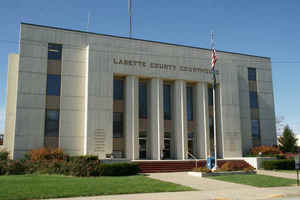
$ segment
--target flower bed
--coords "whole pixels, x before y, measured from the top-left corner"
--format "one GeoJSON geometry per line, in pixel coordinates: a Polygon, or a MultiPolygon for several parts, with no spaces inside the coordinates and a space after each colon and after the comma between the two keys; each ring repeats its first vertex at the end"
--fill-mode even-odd
{"type": "Polygon", "coordinates": [[[75,176],[83,177],[96,176],[123,176],[134,175],[138,173],[140,169],[138,163],[122,163],[106,164],[100,163],[97,156],[90,155],[84,156],[70,156],[66,154],[60,149],[47,149],[43,148],[41,149],[33,150],[27,153],[24,159],[18,160],[8,160],[6,156],[2,156],[3,160],[0,160],[0,175],[27,174],[37,173],[42,174],[57,174],[75,176]]]}
{"type": "Polygon", "coordinates": [[[247,171],[249,172],[243,171],[219,171],[207,173],[205,172],[196,172],[192,171],[194,172],[188,172],[189,175],[200,177],[216,176],[225,175],[235,175],[240,174],[238,175],[245,174],[256,174],[256,171],[247,171]]]}
{"type": "Polygon", "coordinates": [[[188,172],[189,175],[197,176],[201,177],[212,176],[220,175],[235,174],[251,174],[256,173],[254,168],[251,166],[246,162],[242,160],[237,160],[227,161],[221,160],[223,161],[218,162],[219,167],[217,170],[213,171],[205,167],[194,168],[192,172],[188,172]]]}

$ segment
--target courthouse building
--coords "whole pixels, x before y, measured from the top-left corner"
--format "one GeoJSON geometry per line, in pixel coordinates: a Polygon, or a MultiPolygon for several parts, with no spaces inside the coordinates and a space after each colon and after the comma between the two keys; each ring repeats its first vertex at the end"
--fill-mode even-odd
{"type": "MultiPolygon", "coordinates": [[[[72,155],[83,155],[90,154],[97,155],[102,159],[107,158],[135,160],[157,160],[164,159],[181,160],[188,159],[190,154],[203,159],[214,154],[213,141],[214,120],[213,119],[212,76],[210,72],[210,50],[202,48],[101,34],[23,23],[21,23],[19,53],[9,55],[7,98],[4,145],[14,158],[20,158],[27,150],[43,147],[58,147],[72,155]]],[[[217,51],[218,61],[216,65],[217,73],[216,109],[217,149],[218,158],[242,157],[254,146],[276,144],[274,101],[270,58],[223,51],[217,51]]]]}

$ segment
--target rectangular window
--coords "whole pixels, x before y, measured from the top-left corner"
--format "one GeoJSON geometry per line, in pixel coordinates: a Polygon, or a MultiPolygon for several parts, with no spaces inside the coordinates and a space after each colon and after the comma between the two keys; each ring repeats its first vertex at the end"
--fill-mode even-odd
{"type": "Polygon", "coordinates": [[[248,80],[251,80],[256,81],[256,68],[248,68],[248,80]]]}
{"type": "Polygon", "coordinates": [[[119,112],[113,112],[113,138],[119,138],[123,137],[123,113],[119,112]]]}
{"type": "Polygon", "coordinates": [[[124,80],[122,79],[114,79],[113,84],[113,96],[114,100],[123,100],[124,90],[123,92],[124,88],[124,80]]]}
{"type": "Polygon", "coordinates": [[[59,135],[59,111],[57,110],[53,110],[47,109],[46,112],[45,129],[45,136],[56,137],[60,136],[59,135]]]}
{"type": "Polygon", "coordinates": [[[49,75],[51,74],[47,75],[47,86],[46,95],[59,96],[60,96],[61,79],[61,76],[59,75],[49,75]]]}
{"type": "Polygon", "coordinates": [[[258,96],[257,98],[257,92],[250,91],[249,93],[250,103],[250,108],[258,108],[258,98],[257,100],[258,96]]]}
{"type": "Polygon", "coordinates": [[[62,45],[60,44],[53,44],[49,43],[48,46],[48,59],[51,60],[61,60],[62,52],[62,45]]]}
{"type": "Polygon", "coordinates": [[[171,120],[171,85],[165,84],[164,85],[163,97],[164,99],[164,119],[167,120],[171,120]]]}
{"type": "Polygon", "coordinates": [[[139,85],[139,118],[147,118],[147,83],[145,82],[140,82],[139,85]]]}
{"type": "Polygon", "coordinates": [[[189,132],[188,135],[188,139],[193,140],[194,136],[194,133],[193,132],[189,132]]]}
{"type": "Polygon", "coordinates": [[[187,103],[186,101],[187,109],[187,120],[189,121],[193,120],[193,87],[189,86],[186,89],[186,93],[187,103]]]}
{"type": "Polygon", "coordinates": [[[251,120],[251,126],[252,136],[257,137],[259,137],[259,121],[257,120],[251,120]]]}

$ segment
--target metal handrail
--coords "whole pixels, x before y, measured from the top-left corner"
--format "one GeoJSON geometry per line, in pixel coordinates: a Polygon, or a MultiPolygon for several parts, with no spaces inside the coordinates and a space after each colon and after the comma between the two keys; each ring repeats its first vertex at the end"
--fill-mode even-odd
{"type": "Polygon", "coordinates": [[[190,155],[193,159],[194,161],[195,159],[195,166],[197,169],[197,163],[198,159],[192,154],[193,153],[187,152],[189,156],[190,155]]]}

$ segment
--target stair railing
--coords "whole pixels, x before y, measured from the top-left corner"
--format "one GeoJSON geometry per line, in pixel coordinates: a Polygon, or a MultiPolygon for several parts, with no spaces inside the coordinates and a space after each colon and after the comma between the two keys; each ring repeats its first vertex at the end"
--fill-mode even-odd
{"type": "Polygon", "coordinates": [[[198,159],[196,158],[197,157],[192,154],[193,153],[187,152],[189,156],[190,155],[191,156],[194,161],[195,159],[195,166],[197,169],[197,165],[198,159]]]}

